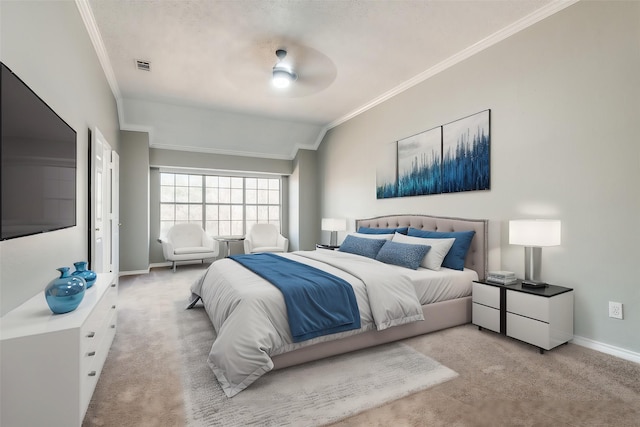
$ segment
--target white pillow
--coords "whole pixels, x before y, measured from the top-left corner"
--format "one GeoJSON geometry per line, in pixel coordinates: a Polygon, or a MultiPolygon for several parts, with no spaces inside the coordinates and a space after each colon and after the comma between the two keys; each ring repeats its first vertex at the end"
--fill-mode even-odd
{"type": "Polygon", "coordinates": [[[377,239],[382,240],[382,239],[387,240],[391,240],[395,236],[392,234],[369,234],[353,232],[348,234],[359,238],[377,239]]]}
{"type": "Polygon", "coordinates": [[[437,238],[426,238],[407,236],[396,232],[392,239],[393,242],[411,244],[429,245],[431,248],[419,266],[433,270],[440,270],[443,261],[455,241],[455,238],[445,238],[441,239],[437,238]]]}

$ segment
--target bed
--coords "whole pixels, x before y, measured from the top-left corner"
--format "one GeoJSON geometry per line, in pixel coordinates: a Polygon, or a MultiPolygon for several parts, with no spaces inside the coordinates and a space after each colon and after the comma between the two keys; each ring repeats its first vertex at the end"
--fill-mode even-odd
{"type": "Polygon", "coordinates": [[[287,325],[287,307],[280,291],[263,278],[235,260],[227,258],[215,262],[191,288],[192,294],[201,298],[217,335],[207,361],[227,396],[231,397],[240,392],[268,371],[278,369],[464,324],[471,321],[471,285],[473,280],[486,278],[487,264],[487,220],[481,220],[414,215],[394,215],[356,220],[356,230],[397,229],[410,226],[412,230],[444,232],[474,232],[460,271],[447,268],[432,271],[421,267],[414,271],[400,266],[387,264],[351,253],[321,249],[272,255],[325,271],[351,284],[360,312],[357,328],[311,338],[296,342],[287,325]],[[404,307],[392,310],[383,305],[397,298],[404,307]]]}

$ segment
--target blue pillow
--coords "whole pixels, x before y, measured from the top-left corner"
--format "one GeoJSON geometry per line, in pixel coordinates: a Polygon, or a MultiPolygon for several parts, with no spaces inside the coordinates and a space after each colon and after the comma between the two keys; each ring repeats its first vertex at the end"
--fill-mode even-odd
{"type": "Polygon", "coordinates": [[[339,251],[346,252],[371,258],[375,259],[376,256],[381,248],[387,240],[385,239],[372,239],[355,237],[348,234],[340,246],[339,251]]]}
{"type": "Polygon", "coordinates": [[[415,270],[419,267],[422,261],[432,246],[426,245],[419,245],[399,243],[391,241],[386,241],[378,253],[375,259],[384,263],[397,265],[415,270]]]}
{"type": "Polygon", "coordinates": [[[391,228],[377,228],[363,227],[359,227],[357,231],[358,233],[367,234],[393,234],[396,232],[406,235],[409,227],[391,228]]]}
{"type": "Polygon", "coordinates": [[[455,238],[455,241],[443,261],[442,266],[445,267],[457,270],[464,270],[464,265],[467,253],[469,249],[472,240],[475,234],[475,231],[452,232],[445,232],[427,231],[410,228],[408,232],[409,236],[429,238],[455,238]]]}

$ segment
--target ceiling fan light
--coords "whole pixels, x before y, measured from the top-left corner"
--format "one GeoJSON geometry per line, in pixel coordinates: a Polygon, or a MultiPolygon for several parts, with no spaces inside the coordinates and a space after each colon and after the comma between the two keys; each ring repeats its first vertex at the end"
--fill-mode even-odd
{"type": "Polygon", "coordinates": [[[280,68],[274,68],[273,71],[272,83],[275,87],[280,88],[285,88],[289,86],[296,78],[296,74],[288,71],[288,70],[280,68]]]}

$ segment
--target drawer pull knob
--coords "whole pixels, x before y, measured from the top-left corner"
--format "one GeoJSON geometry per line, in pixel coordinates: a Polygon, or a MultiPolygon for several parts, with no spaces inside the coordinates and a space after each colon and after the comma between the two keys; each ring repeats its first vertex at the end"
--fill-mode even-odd
{"type": "Polygon", "coordinates": [[[110,308],[115,309],[116,307],[116,305],[112,305],[112,307],[110,308]]]}
{"type": "Polygon", "coordinates": [[[96,352],[94,351],[92,351],[88,353],[87,356],[95,356],[96,352]]]}
{"type": "Polygon", "coordinates": [[[115,285],[117,284],[113,283],[112,282],[111,287],[115,288],[117,286],[115,285]]]}
{"type": "Polygon", "coordinates": [[[96,376],[96,371],[93,371],[89,372],[88,376],[92,377],[96,376]]]}
{"type": "Polygon", "coordinates": [[[115,323],[114,325],[113,323],[111,326],[112,329],[115,329],[116,327],[115,323]]]}
{"type": "Polygon", "coordinates": [[[89,338],[93,338],[95,336],[95,332],[91,332],[85,337],[89,338]]]}

